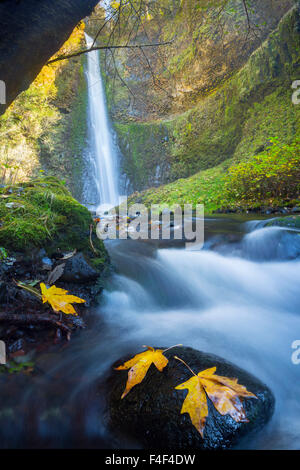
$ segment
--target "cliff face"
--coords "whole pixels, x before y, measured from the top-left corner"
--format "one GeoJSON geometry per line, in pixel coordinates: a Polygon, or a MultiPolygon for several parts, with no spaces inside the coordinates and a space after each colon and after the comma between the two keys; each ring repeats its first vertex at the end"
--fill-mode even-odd
{"type": "Polygon", "coordinates": [[[132,190],[140,190],[192,175],[200,170],[212,167],[228,159],[241,159],[252,155],[267,145],[269,138],[277,136],[284,142],[292,142],[299,124],[299,109],[291,105],[291,82],[297,78],[297,67],[299,55],[299,12],[295,9],[283,19],[293,5],[294,1],[253,1],[250,30],[247,17],[240,1],[231,1],[227,10],[222,13],[222,28],[213,15],[213,10],[199,11],[197,1],[190,0],[183,2],[164,2],[175,6],[169,15],[163,15],[160,24],[151,20],[146,24],[147,38],[143,31],[137,39],[141,42],[165,41],[174,38],[171,46],[145,50],[148,60],[132,51],[122,50],[115,54],[115,62],[123,81],[118,80],[111,62],[107,61],[107,75],[106,86],[109,108],[118,136],[123,157],[123,171],[129,178],[132,190]]]}
{"type": "MultiPolygon", "coordinates": [[[[83,68],[85,57],[81,56],[67,61],[60,61],[50,66],[45,66],[28,89],[19,95],[0,118],[0,145],[1,149],[0,160],[1,167],[0,178],[1,183],[11,184],[18,181],[24,181],[33,176],[39,176],[41,172],[57,176],[65,180],[73,195],[80,199],[81,195],[81,185],[84,161],[83,157],[86,146],[87,128],[87,92],[83,68]]],[[[59,53],[69,53],[85,47],[84,34],[84,26],[81,22],[75,29],[59,53]]]]}
{"type": "Polygon", "coordinates": [[[16,97],[22,91],[26,89],[35,78],[49,58],[59,49],[68,38],[78,22],[92,11],[98,0],[5,0],[0,3],[0,79],[6,83],[6,105],[0,105],[0,115],[4,112],[6,108],[16,97]]]}
{"type": "MultiPolygon", "coordinates": [[[[121,120],[129,119],[146,121],[170,116],[189,109],[243,66],[253,52],[278,24],[283,15],[293,6],[295,0],[253,0],[246,14],[242,0],[231,0],[224,10],[219,6],[223,3],[217,1],[201,2],[194,0],[162,0],[159,5],[166,8],[149,20],[145,20],[134,42],[143,43],[160,43],[172,41],[170,45],[154,48],[144,48],[144,54],[124,49],[115,54],[115,61],[118,66],[118,71],[129,88],[115,79],[117,86],[113,87],[112,82],[107,86],[111,95],[111,111],[114,119],[121,120]],[[205,4],[214,4],[213,8],[200,8],[205,4]]],[[[130,26],[124,25],[124,30],[115,42],[125,44],[130,26]]],[[[112,61],[106,60],[108,76],[114,76],[114,65],[112,61]]]]}

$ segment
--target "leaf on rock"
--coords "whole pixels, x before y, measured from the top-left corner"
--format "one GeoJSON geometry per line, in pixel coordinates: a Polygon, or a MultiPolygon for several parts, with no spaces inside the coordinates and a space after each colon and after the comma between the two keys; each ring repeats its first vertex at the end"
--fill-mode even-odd
{"type": "Polygon", "coordinates": [[[52,308],[56,312],[60,311],[66,314],[72,314],[77,315],[77,314],[74,308],[71,304],[74,303],[83,303],[86,301],[80,298],[73,295],[66,295],[69,291],[54,286],[54,285],[47,289],[46,285],[42,282],[40,285],[42,296],[43,303],[49,302],[52,308]]]}
{"type": "Polygon", "coordinates": [[[154,348],[147,346],[147,351],[138,354],[134,357],[120,366],[115,369],[118,370],[123,370],[130,369],[128,373],[128,378],[125,389],[121,397],[122,400],[129,392],[134,386],[142,382],[152,362],[161,373],[168,363],[168,359],[163,355],[164,350],[159,349],[155,350],[154,348]]]}
{"type": "Polygon", "coordinates": [[[221,415],[225,415],[229,414],[236,422],[248,422],[240,397],[247,398],[257,398],[254,394],[250,392],[242,385],[238,384],[238,380],[215,375],[216,367],[205,370],[192,377],[185,382],[174,388],[178,390],[188,389],[188,393],[183,403],[181,413],[189,413],[192,423],[203,437],[206,420],[208,414],[207,395],[216,408],[221,415]]]}

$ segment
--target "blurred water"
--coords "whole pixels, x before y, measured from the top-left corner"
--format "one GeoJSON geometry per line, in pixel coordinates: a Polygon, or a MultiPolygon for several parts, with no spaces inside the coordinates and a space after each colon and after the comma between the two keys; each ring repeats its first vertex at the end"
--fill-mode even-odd
{"type": "MultiPolygon", "coordinates": [[[[99,51],[95,50],[87,54],[87,64],[86,73],[88,89],[90,137],[90,142],[91,150],[88,165],[89,178],[86,179],[84,190],[84,197],[90,207],[93,205],[95,210],[99,204],[105,204],[113,206],[118,204],[118,170],[117,151],[115,147],[111,128],[108,118],[105,95],[102,79],[100,66],[99,51]]],[[[90,47],[93,43],[93,39],[86,34],[85,35],[87,46],[90,47]]]]}
{"type": "Polygon", "coordinates": [[[292,342],[300,337],[299,293],[300,279],[300,262],[297,256],[299,233],[283,230],[279,239],[267,228],[260,228],[250,233],[239,223],[227,224],[223,220],[207,223],[206,249],[190,252],[180,248],[159,248],[152,242],[110,241],[107,246],[117,271],[105,290],[101,306],[90,314],[89,328],[74,337],[68,347],[55,346],[50,352],[37,354],[37,365],[41,373],[26,380],[10,377],[8,382],[0,378],[0,441],[2,446],[95,447],[129,447],[136,444],[124,440],[118,441],[108,432],[106,424],[105,379],[114,361],[125,354],[134,354],[141,350],[143,344],[169,346],[179,343],[219,355],[251,372],[271,388],[276,398],[276,407],[273,419],[261,433],[246,439],[241,444],[241,448],[270,449],[295,449],[300,447],[300,367],[292,363],[292,342]]]}

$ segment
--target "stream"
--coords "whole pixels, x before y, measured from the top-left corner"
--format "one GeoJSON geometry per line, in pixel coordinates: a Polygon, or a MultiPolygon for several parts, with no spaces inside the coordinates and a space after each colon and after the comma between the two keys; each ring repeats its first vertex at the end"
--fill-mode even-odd
{"type": "Polygon", "coordinates": [[[300,261],[294,258],[296,253],[300,254],[299,232],[277,228],[261,227],[262,222],[247,222],[234,219],[205,219],[205,248],[200,251],[186,251],[183,247],[160,241],[110,241],[106,243],[116,270],[104,291],[101,305],[87,313],[88,328],[74,335],[70,343],[53,345],[50,351],[36,353],[35,360],[36,371],[31,377],[23,374],[0,377],[0,447],[62,447],[117,448],[138,447],[137,443],[128,441],[125,437],[117,439],[107,426],[106,391],[105,381],[115,360],[126,354],[135,355],[146,344],[166,347],[179,343],[219,355],[244,368],[267,384],[272,390],[276,399],[275,413],[270,423],[258,434],[248,438],[240,444],[240,448],[261,449],[295,449],[300,447],[300,383],[299,379],[300,367],[292,363],[292,342],[299,338],[300,327],[299,306],[300,261]]]}

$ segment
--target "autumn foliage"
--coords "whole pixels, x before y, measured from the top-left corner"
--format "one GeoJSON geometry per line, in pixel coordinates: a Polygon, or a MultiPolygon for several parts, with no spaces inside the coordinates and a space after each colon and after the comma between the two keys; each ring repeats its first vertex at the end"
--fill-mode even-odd
{"type": "Polygon", "coordinates": [[[237,379],[232,379],[216,375],[216,367],[205,370],[196,374],[187,381],[177,386],[176,389],[179,390],[188,389],[188,393],[182,406],[181,413],[188,413],[193,424],[202,436],[204,431],[208,410],[207,397],[211,400],[217,410],[221,415],[225,415],[229,414],[236,422],[248,422],[240,397],[246,397],[257,398],[254,394],[250,392],[243,386],[238,383],[237,379]]]}
{"type": "Polygon", "coordinates": [[[142,353],[138,354],[133,358],[126,362],[122,365],[116,368],[116,370],[123,370],[130,369],[128,373],[128,378],[127,382],[126,387],[121,397],[124,398],[134,386],[142,382],[152,362],[160,372],[161,372],[168,363],[168,359],[163,355],[164,350],[157,349],[156,351],[154,348],[148,346],[146,351],[142,353]]]}
{"type": "Polygon", "coordinates": [[[77,315],[77,314],[74,308],[71,304],[74,303],[83,303],[86,301],[82,299],[73,295],[67,295],[68,291],[57,287],[54,285],[49,288],[47,288],[45,284],[41,282],[40,286],[42,294],[42,299],[43,303],[47,302],[51,305],[52,309],[56,312],[60,311],[66,314],[70,314],[77,315]]]}

